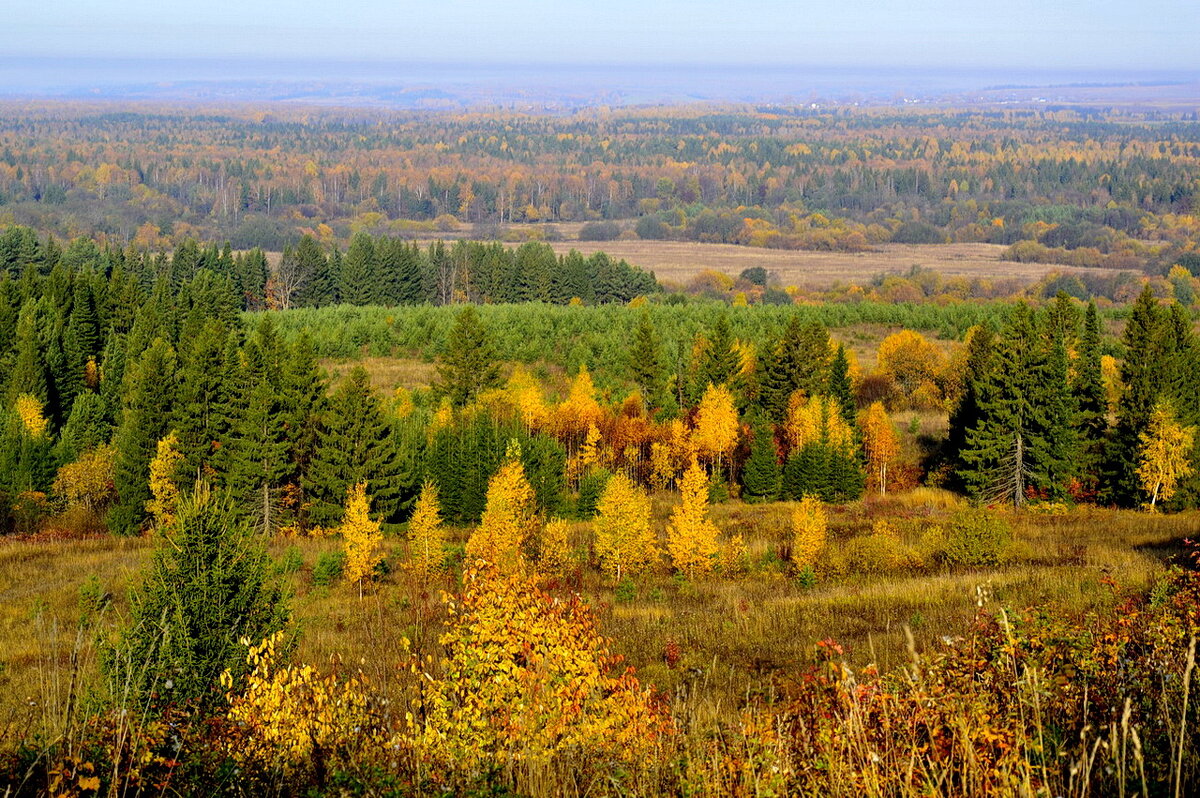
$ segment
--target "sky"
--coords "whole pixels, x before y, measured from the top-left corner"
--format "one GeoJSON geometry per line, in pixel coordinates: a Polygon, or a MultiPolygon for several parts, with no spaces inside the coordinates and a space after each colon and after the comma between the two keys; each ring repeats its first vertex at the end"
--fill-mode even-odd
{"type": "Polygon", "coordinates": [[[1086,69],[1143,71],[1200,69],[1200,0],[793,0],[508,0],[499,3],[480,0],[364,0],[271,2],[266,0],[24,0],[7,8],[0,57],[164,58],[374,60],[457,63],[708,64],[946,68],[1086,69]]]}

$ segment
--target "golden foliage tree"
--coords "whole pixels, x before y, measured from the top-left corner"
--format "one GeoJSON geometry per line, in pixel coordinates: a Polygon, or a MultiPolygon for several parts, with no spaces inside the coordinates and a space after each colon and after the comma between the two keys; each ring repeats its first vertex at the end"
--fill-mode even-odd
{"type": "Polygon", "coordinates": [[[698,462],[694,461],[683,476],[681,488],[682,500],[673,512],[667,530],[667,549],[675,568],[689,577],[711,572],[714,566],[714,558],[718,551],[718,529],[708,516],[708,478],[698,462]]]}
{"type": "Polygon", "coordinates": [[[864,448],[870,473],[876,477],[879,494],[886,494],[888,471],[889,467],[899,453],[899,446],[892,423],[881,401],[873,402],[866,412],[862,423],[864,448]]]}
{"type": "Polygon", "coordinates": [[[567,442],[570,449],[579,444],[591,426],[599,426],[604,418],[604,411],[597,400],[595,387],[587,365],[582,365],[571,386],[567,399],[556,408],[556,425],[560,438],[567,442]]]}
{"type": "Polygon", "coordinates": [[[660,557],[657,540],[650,526],[650,499],[624,472],[617,472],[609,480],[598,505],[598,513],[594,523],[596,538],[595,547],[604,571],[617,580],[628,574],[636,574],[652,568],[660,557]]]}
{"type": "Polygon", "coordinates": [[[831,447],[845,451],[854,446],[854,431],[842,415],[836,400],[832,397],[821,394],[806,398],[802,391],[796,391],[790,399],[784,430],[790,449],[797,450],[809,444],[823,442],[831,447]]]}
{"type": "Polygon", "coordinates": [[[1150,495],[1149,508],[1154,509],[1158,500],[1167,501],[1174,495],[1180,480],[1190,475],[1193,470],[1189,458],[1195,442],[1195,427],[1181,425],[1177,420],[1173,408],[1169,402],[1159,401],[1153,409],[1148,427],[1140,435],[1141,442],[1137,472],[1144,490],[1150,495]]]}
{"type": "Polygon", "coordinates": [[[360,482],[348,488],[344,517],[339,529],[343,537],[346,557],[345,570],[346,577],[349,581],[358,583],[361,597],[361,585],[363,580],[372,574],[376,567],[382,559],[379,549],[382,543],[382,531],[380,523],[370,517],[370,503],[366,482],[360,482]]]}
{"type": "Polygon", "coordinates": [[[524,567],[524,545],[537,523],[534,492],[526,477],[519,457],[511,453],[489,481],[485,508],[480,523],[467,542],[466,553],[471,560],[483,560],[507,572],[515,571],[524,567]]]}
{"type": "Polygon", "coordinates": [[[691,437],[697,454],[701,457],[711,459],[719,468],[723,458],[732,452],[737,443],[740,428],[737,411],[731,393],[725,385],[715,386],[710,383],[706,389],[697,408],[695,416],[695,424],[691,437]]]}
{"type": "Polygon", "coordinates": [[[408,526],[409,556],[407,568],[424,579],[441,571],[445,557],[445,530],[441,523],[437,486],[427,480],[423,485],[408,526]]]}
{"type": "Polygon", "coordinates": [[[157,442],[156,453],[149,466],[149,486],[152,498],[146,503],[146,510],[154,519],[156,528],[163,529],[173,525],[179,500],[179,492],[176,480],[177,472],[183,457],[178,448],[179,441],[176,432],[172,431],[157,442]]]}
{"type": "Polygon", "coordinates": [[[827,539],[828,521],[824,504],[818,498],[806,495],[792,512],[792,560],[800,568],[814,566],[821,551],[824,547],[827,539]]]}
{"type": "Polygon", "coordinates": [[[20,394],[15,401],[15,409],[22,423],[30,437],[36,439],[44,437],[47,433],[48,421],[44,413],[42,402],[36,397],[30,394],[20,394]]]}
{"type": "Polygon", "coordinates": [[[906,398],[912,397],[918,390],[936,395],[935,383],[942,368],[943,356],[940,350],[920,333],[910,330],[902,330],[887,337],[880,343],[878,351],[878,371],[891,379],[906,398]]]}
{"type": "Polygon", "coordinates": [[[53,485],[54,492],[64,498],[70,506],[80,506],[93,511],[117,497],[114,479],[116,454],[113,445],[104,445],[84,453],[74,462],[63,465],[58,472],[53,485]]]}

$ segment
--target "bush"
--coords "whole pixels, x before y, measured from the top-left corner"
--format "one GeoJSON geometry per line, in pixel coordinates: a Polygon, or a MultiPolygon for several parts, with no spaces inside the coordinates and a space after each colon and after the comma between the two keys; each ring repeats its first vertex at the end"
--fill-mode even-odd
{"type": "Polygon", "coordinates": [[[954,515],[942,538],[936,554],[939,560],[950,565],[979,566],[995,565],[1002,560],[1012,542],[1012,530],[1007,521],[985,510],[975,509],[960,512],[954,515]]]}
{"type": "Polygon", "coordinates": [[[318,558],[314,567],[312,578],[314,584],[321,586],[330,586],[341,577],[344,571],[346,556],[343,551],[329,551],[321,554],[318,558]]]}
{"type": "Polygon", "coordinates": [[[921,565],[921,559],[915,550],[904,543],[893,526],[885,521],[877,521],[869,534],[854,536],[842,549],[840,569],[855,573],[877,574],[918,567],[921,565]]]}
{"type": "Polygon", "coordinates": [[[610,241],[615,240],[621,235],[621,229],[615,222],[609,221],[604,221],[600,222],[591,222],[584,224],[581,228],[578,236],[580,241],[610,241]]]}

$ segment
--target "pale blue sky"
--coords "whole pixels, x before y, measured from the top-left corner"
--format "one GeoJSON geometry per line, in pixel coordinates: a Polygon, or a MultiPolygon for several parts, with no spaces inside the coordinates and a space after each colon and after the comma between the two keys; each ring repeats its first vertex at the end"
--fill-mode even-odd
{"type": "Polygon", "coordinates": [[[511,0],[491,3],[467,0],[425,2],[362,0],[273,2],[258,0],[19,0],[6,9],[1,56],[235,57],[414,60],[447,62],[722,63],[748,64],[1132,69],[1200,69],[1200,0],[826,0],[819,2],[672,0],[511,0]]]}

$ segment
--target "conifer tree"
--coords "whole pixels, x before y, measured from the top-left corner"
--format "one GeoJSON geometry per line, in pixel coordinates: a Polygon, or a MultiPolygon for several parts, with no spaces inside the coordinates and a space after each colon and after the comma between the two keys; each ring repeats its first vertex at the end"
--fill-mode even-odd
{"type": "Polygon", "coordinates": [[[731,385],[741,369],[740,357],[735,345],[727,314],[721,312],[713,328],[712,336],[703,350],[696,381],[697,395],[709,385],[731,385]]]}
{"type": "Polygon", "coordinates": [[[155,453],[157,442],[166,435],[174,401],[176,358],[174,350],[162,339],[156,339],[131,368],[121,422],[114,437],[117,459],[114,479],[119,499],[109,513],[107,521],[111,530],[119,534],[135,534],[145,518],[145,504],[151,498],[147,482],[149,464],[155,453]]]}
{"type": "Polygon", "coordinates": [[[752,441],[749,455],[741,472],[742,488],[742,498],[748,502],[762,502],[775,500],[779,495],[781,474],[773,430],[763,411],[757,411],[754,415],[752,425],[752,441]]]}
{"type": "Polygon", "coordinates": [[[432,482],[426,481],[423,485],[408,526],[409,559],[408,568],[424,580],[442,571],[445,558],[445,530],[441,522],[437,488],[432,482]]]}
{"type": "Polygon", "coordinates": [[[603,570],[617,582],[624,576],[641,573],[652,568],[660,558],[657,541],[650,525],[650,499],[624,472],[617,472],[609,479],[598,505],[598,513],[593,523],[595,531],[595,548],[603,570]]]}
{"type": "Polygon", "coordinates": [[[951,467],[952,482],[955,486],[965,487],[963,475],[967,468],[963,455],[965,451],[968,432],[979,425],[982,418],[982,411],[979,403],[984,384],[991,374],[995,345],[995,335],[988,326],[976,326],[968,330],[965,341],[966,357],[961,397],[949,416],[946,450],[951,467]]]}
{"type": "Polygon", "coordinates": [[[333,394],[320,426],[318,442],[304,480],[305,493],[311,501],[310,518],[314,524],[328,528],[338,524],[342,514],[342,499],[350,488],[359,483],[371,485],[374,508],[385,520],[397,511],[399,500],[401,465],[390,425],[383,415],[378,398],[372,389],[365,369],[358,365],[333,394]]]}
{"type": "Polygon", "coordinates": [[[352,238],[349,249],[342,260],[338,295],[341,302],[357,305],[368,305],[378,303],[381,298],[381,271],[373,241],[367,233],[359,232],[352,238]]]}
{"type": "Polygon", "coordinates": [[[760,361],[759,389],[760,405],[776,423],[783,422],[792,395],[798,390],[808,395],[825,392],[828,380],[829,362],[829,335],[823,326],[816,322],[802,323],[798,315],[794,315],[789,320],[779,339],[772,344],[760,361]]]}
{"type": "Polygon", "coordinates": [[[219,322],[211,320],[203,325],[196,336],[181,352],[176,405],[172,425],[179,437],[179,448],[184,460],[181,472],[187,480],[212,479],[217,473],[217,453],[227,441],[233,421],[230,393],[242,382],[235,356],[232,364],[236,370],[231,374],[226,331],[219,322]]]}
{"type": "Polygon", "coordinates": [[[1108,447],[1105,497],[1123,506],[1137,506],[1141,497],[1141,483],[1136,472],[1141,432],[1147,428],[1154,407],[1165,387],[1164,365],[1171,359],[1171,348],[1165,334],[1165,315],[1148,285],[1138,297],[1130,311],[1123,337],[1126,357],[1121,365],[1121,381],[1124,386],[1116,411],[1116,421],[1108,447]]]}
{"type": "Polygon", "coordinates": [[[85,391],[76,398],[66,424],[61,433],[56,450],[56,456],[60,464],[72,462],[85,452],[107,443],[112,433],[112,426],[108,420],[104,400],[97,394],[91,391],[85,391]]]}
{"type": "Polygon", "coordinates": [[[1106,432],[1108,428],[1108,406],[1102,371],[1100,343],[1100,327],[1095,302],[1089,302],[1085,314],[1083,328],[1080,337],[1072,389],[1078,410],[1076,428],[1079,436],[1080,452],[1080,474],[1088,485],[1094,489],[1099,479],[1098,470],[1103,461],[1106,432]]]}
{"type": "Polygon", "coordinates": [[[339,301],[338,290],[338,282],[340,275],[335,272],[316,239],[309,235],[304,235],[291,253],[295,263],[297,288],[293,304],[305,307],[319,307],[333,304],[339,301]]]}
{"type": "Polygon", "coordinates": [[[26,302],[19,315],[15,334],[16,356],[12,371],[8,376],[7,387],[8,404],[14,401],[17,396],[24,394],[35,396],[45,404],[50,400],[48,372],[38,327],[38,314],[34,302],[26,302]]]}
{"type": "Polygon", "coordinates": [[[830,365],[829,378],[829,394],[836,401],[844,420],[853,427],[857,422],[857,408],[849,372],[849,362],[843,345],[839,344],[834,357],[830,365]]]}
{"type": "Polygon", "coordinates": [[[3,417],[4,426],[0,433],[0,488],[12,496],[28,492],[46,493],[52,485],[56,466],[48,420],[44,412],[41,400],[30,394],[20,394],[3,417]]]}
{"type": "Polygon", "coordinates": [[[1024,503],[1029,488],[1059,496],[1069,473],[1074,440],[1069,426],[1073,417],[1062,343],[1050,344],[1044,335],[1039,337],[1034,314],[1024,305],[1017,307],[1005,327],[995,349],[991,371],[983,381],[979,396],[980,421],[968,433],[962,457],[965,462],[964,479],[974,494],[986,499],[1007,501],[1017,505],[1024,503]]]}
{"type": "Polygon", "coordinates": [[[714,559],[718,552],[718,530],[708,516],[708,477],[698,463],[694,459],[691,465],[684,474],[681,485],[681,502],[673,511],[667,530],[667,550],[676,569],[688,577],[711,572],[715,564],[714,559]]]}
{"type": "Polygon", "coordinates": [[[445,345],[437,370],[439,378],[437,389],[449,398],[455,406],[462,406],[470,402],[482,390],[501,385],[498,357],[474,307],[468,306],[458,313],[445,345]]]}
{"type": "Polygon", "coordinates": [[[287,459],[287,432],[278,393],[263,377],[255,382],[234,424],[225,449],[227,453],[223,459],[225,482],[241,508],[245,509],[253,526],[262,533],[273,534],[281,524],[280,493],[283,482],[291,473],[291,465],[287,459]]]}
{"type": "Polygon", "coordinates": [[[218,677],[228,669],[237,679],[246,672],[245,651],[238,639],[262,640],[283,628],[287,620],[286,600],[269,578],[269,558],[259,541],[244,524],[239,524],[230,501],[201,484],[180,501],[175,523],[161,531],[152,561],[130,598],[132,618],[118,645],[105,654],[106,671],[119,683],[130,683],[139,695],[159,706],[192,702],[207,706],[224,694],[217,687],[218,677]]]}
{"type": "Polygon", "coordinates": [[[640,315],[634,334],[628,357],[632,379],[650,408],[657,408],[662,406],[666,390],[666,377],[661,350],[661,345],[648,313],[644,310],[640,315]]]}

